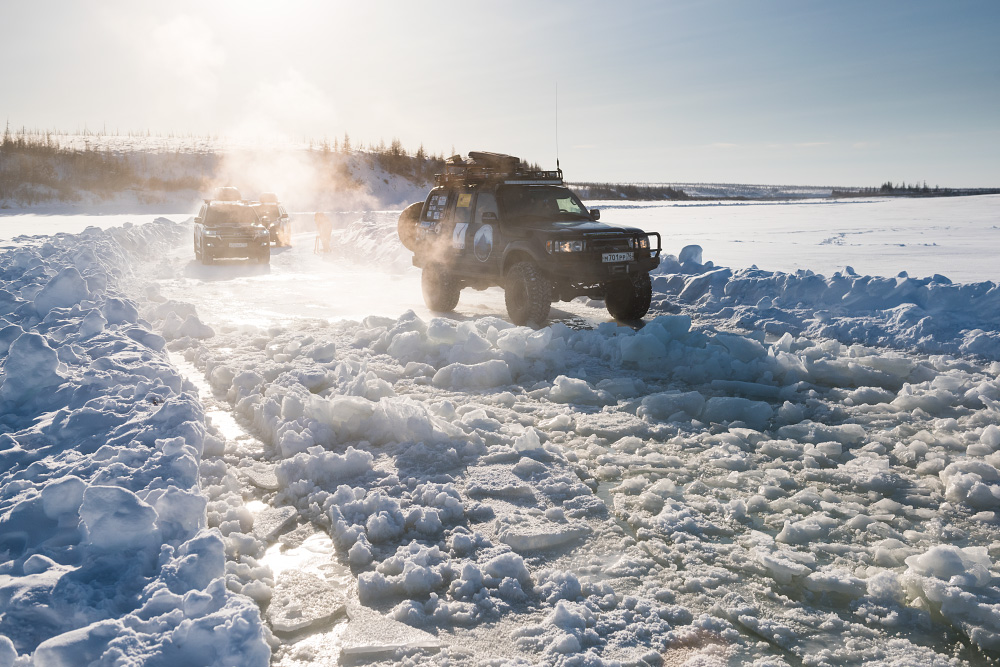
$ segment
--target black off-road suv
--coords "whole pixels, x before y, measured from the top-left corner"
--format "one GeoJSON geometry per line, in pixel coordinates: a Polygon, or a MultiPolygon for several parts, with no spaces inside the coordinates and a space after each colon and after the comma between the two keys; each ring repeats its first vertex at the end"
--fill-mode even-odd
{"type": "Polygon", "coordinates": [[[245,258],[265,265],[270,262],[270,233],[252,206],[244,200],[210,200],[206,199],[194,221],[193,243],[195,257],[204,264],[212,264],[218,258],[245,258]]]}
{"type": "Polygon", "coordinates": [[[269,231],[271,242],[278,246],[291,246],[291,220],[283,204],[279,202],[277,196],[273,193],[266,192],[261,194],[258,202],[252,202],[251,206],[255,209],[261,221],[269,231]]]}
{"type": "Polygon", "coordinates": [[[450,157],[425,202],[412,204],[400,214],[397,230],[403,245],[414,253],[413,264],[422,269],[422,289],[427,308],[445,313],[456,308],[462,288],[484,289],[494,286],[503,286],[509,318],[514,324],[545,323],[552,301],[567,301],[582,295],[604,300],[610,315],[621,320],[636,320],[647,314],[651,300],[650,271],[659,265],[660,234],[598,222],[600,215],[597,209],[588,210],[574,193],[563,184],[562,171],[531,171],[514,156],[483,152],[470,152],[467,161],[458,156],[450,157]]]}

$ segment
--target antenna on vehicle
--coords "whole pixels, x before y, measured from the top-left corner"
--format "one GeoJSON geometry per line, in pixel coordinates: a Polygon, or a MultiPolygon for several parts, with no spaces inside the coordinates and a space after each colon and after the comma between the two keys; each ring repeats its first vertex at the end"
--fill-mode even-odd
{"type": "Polygon", "coordinates": [[[559,160],[559,145],[558,122],[559,119],[558,114],[558,83],[556,80],[555,85],[555,128],[556,150],[556,156],[557,170],[561,171],[559,160]]]}

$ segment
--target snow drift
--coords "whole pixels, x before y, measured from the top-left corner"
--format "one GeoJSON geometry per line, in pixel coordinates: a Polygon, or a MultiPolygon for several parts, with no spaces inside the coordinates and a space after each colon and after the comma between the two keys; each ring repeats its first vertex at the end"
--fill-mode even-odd
{"type": "Polygon", "coordinates": [[[0,633],[14,639],[9,650],[31,657],[34,666],[105,664],[124,658],[143,664],[267,665],[270,653],[256,604],[226,588],[224,543],[217,532],[206,529],[206,501],[198,474],[206,435],[202,408],[196,395],[166,358],[164,337],[152,332],[122,288],[133,275],[132,266],[155,257],[178,240],[182,228],[163,220],[155,224],[47,238],[19,238],[19,247],[0,256],[0,508],[0,633]]]}

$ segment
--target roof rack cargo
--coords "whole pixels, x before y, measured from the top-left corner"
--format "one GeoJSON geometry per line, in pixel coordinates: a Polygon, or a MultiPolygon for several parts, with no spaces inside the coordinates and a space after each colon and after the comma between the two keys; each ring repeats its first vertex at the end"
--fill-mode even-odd
{"type": "Polygon", "coordinates": [[[561,169],[553,170],[527,170],[520,159],[510,155],[480,151],[470,151],[466,160],[459,155],[452,156],[446,160],[444,173],[435,175],[435,183],[439,185],[456,184],[474,184],[489,181],[502,181],[512,184],[562,184],[563,178],[561,169]]]}

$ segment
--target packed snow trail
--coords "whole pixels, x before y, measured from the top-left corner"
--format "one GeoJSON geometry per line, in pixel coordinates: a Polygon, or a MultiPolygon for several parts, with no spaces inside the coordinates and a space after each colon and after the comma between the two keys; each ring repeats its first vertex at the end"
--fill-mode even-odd
{"type": "MultiPolygon", "coordinates": [[[[415,312],[400,312],[418,282],[389,241],[390,215],[370,215],[339,234],[339,253],[331,260],[312,255],[308,235],[259,275],[237,264],[194,268],[186,248],[155,270],[161,302],[146,316],[162,324],[169,348],[197,367],[265,448],[230,465],[268,483],[265,507],[297,509],[286,546],[328,559],[326,570],[283,587],[328,590],[350,573],[343,609],[367,607],[437,638],[421,661],[625,662],[673,660],[681,650],[732,662],[948,664],[1000,649],[1000,590],[993,582],[1000,486],[1000,364],[851,345],[768,329],[769,337],[695,328],[687,314],[651,317],[638,332],[607,321],[606,313],[581,302],[567,305],[578,329],[557,323],[538,331],[510,326],[490,293],[463,293],[457,317],[438,318],[411,302],[415,312]],[[353,271],[355,284],[397,287],[370,308],[386,314],[348,320],[337,288],[353,271]],[[327,293],[319,320],[290,307],[270,285],[296,284],[299,299],[327,293]],[[253,301],[238,305],[221,297],[228,281],[253,285],[253,301]],[[201,325],[179,300],[191,301],[213,329],[191,337],[179,329],[201,325]]],[[[268,538],[218,517],[233,554],[229,584],[264,603],[283,586],[259,575],[259,567],[282,553],[280,529],[268,538]]],[[[274,656],[278,664],[303,664],[341,654],[354,617],[328,608],[317,610],[319,625],[283,634],[274,656]]],[[[715,267],[691,261],[662,277],[670,285],[689,285],[715,267]]],[[[408,653],[391,641],[367,659],[394,663],[408,653]]],[[[826,280],[801,273],[780,283],[785,291],[826,280]]],[[[869,294],[873,313],[884,294],[869,294]]]]}

